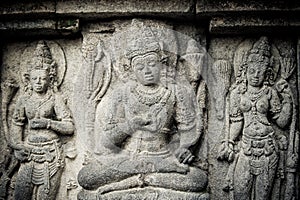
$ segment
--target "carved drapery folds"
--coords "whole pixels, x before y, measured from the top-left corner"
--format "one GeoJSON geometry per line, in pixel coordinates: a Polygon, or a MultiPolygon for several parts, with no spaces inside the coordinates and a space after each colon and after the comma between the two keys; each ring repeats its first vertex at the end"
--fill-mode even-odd
{"type": "Polygon", "coordinates": [[[297,48],[296,39],[259,34],[252,36],[230,36],[212,35],[205,31],[204,25],[191,22],[185,23],[171,19],[152,19],[146,18],[108,19],[100,22],[87,20],[79,26],[81,33],[69,38],[37,40],[25,42],[9,40],[3,44],[1,83],[1,114],[2,120],[0,140],[0,199],[123,199],[151,199],[155,200],[176,199],[232,199],[291,200],[299,198],[298,170],[299,142],[299,41],[297,48]]]}

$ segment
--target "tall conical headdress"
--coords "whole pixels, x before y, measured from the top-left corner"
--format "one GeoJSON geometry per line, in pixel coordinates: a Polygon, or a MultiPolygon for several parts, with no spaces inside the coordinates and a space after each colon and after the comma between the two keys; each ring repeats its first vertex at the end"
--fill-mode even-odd
{"type": "Polygon", "coordinates": [[[57,65],[55,61],[53,60],[51,52],[46,42],[44,41],[39,41],[34,51],[33,56],[33,57],[29,63],[26,64],[30,64],[29,65],[26,72],[25,72],[23,76],[27,79],[29,78],[30,71],[35,70],[45,70],[47,71],[50,78],[50,87],[53,87],[56,91],[57,89],[57,84],[58,86],[57,80],[58,82],[57,73],[57,65]]]}
{"type": "Polygon", "coordinates": [[[41,69],[50,70],[55,64],[55,62],[52,58],[52,56],[50,50],[45,41],[39,41],[34,52],[33,56],[34,56],[31,62],[31,64],[30,68],[33,69],[41,69]]]}
{"type": "Polygon", "coordinates": [[[267,37],[261,37],[253,46],[249,53],[248,57],[247,62],[262,62],[269,66],[270,63],[270,58],[271,54],[270,50],[271,48],[267,37]]]}

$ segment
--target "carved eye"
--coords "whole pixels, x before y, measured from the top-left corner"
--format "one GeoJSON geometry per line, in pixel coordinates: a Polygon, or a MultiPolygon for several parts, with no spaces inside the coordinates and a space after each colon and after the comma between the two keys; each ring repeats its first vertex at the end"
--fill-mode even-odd
{"type": "Polygon", "coordinates": [[[155,61],[150,61],[149,60],[148,65],[152,67],[156,65],[155,61]]]}
{"type": "Polygon", "coordinates": [[[135,64],[137,65],[135,66],[137,70],[141,70],[145,67],[143,65],[138,63],[139,64],[135,64]]]}
{"type": "Polygon", "coordinates": [[[31,77],[32,80],[37,80],[37,77],[31,77]]]}
{"type": "Polygon", "coordinates": [[[250,74],[254,74],[255,72],[256,71],[252,68],[250,68],[249,71],[250,74]]]}

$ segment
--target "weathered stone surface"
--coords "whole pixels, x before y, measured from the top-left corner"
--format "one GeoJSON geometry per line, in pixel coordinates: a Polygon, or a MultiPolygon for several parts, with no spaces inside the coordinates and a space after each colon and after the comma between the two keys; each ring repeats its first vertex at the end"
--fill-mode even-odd
{"type": "Polygon", "coordinates": [[[257,14],[261,15],[274,14],[284,13],[289,14],[299,12],[300,5],[298,1],[281,1],[283,0],[269,1],[260,0],[254,1],[250,1],[228,0],[197,0],[196,7],[196,14],[200,16],[209,16],[238,14],[239,13],[244,15],[251,14],[257,14]]]}
{"type": "MultiPolygon", "coordinates": [[[[15,150],[16,157],[13,156],[4,163],[1,179],[1,197],[5,199],[29,199],[31,195],[30,184],[43,185],[38,190],[33,190],[40,195],[47,195],[39,198],[45,199],[48,196],[53,199],[58,198],[64,198],[67,194],[67,183],[73,178],[76,182],[76,178],[71,170],[74,161],[73,160],[75,155],[73,150],[76,140],[70,136],[62,136],[62,134],[72,133],[74,129],[71,121],[65,119],[68,114],[73,118],[72,113],[68,108],[71,103],[71,92],[74,83],[70,83],[70,77],[74,72],[66,74],[67,61],[72,66],[68,66],[69,70],[73,71],[76,64],[76,56],[70,62],[69,58],[74,56],[76,42],[73,42],[72,51],[67,48],[61,49],[66,44],[61,41],[59,43],[51,41],[47,41],[47,45],[50,49],[52,57],[55,61],[58,67],[52,73],[56,71],[57,77],[56,82],[58,87],[64,91],[63,96],[69,99],[68,106],[65,106],[65,101],[60,90],[51,94],[52,90],[45,83],[45,91],[47,87],[47,93],[38,98],[34,98],[36,91],[31,92],[30,86],[33,86],[33,75],[47,71],[47,64],[41,64],[40,70],[35,68],[33,62],[38,63],[39,58],[34,52],[38,53],[37,46],[37,42],[30,43],[23,43],[8,45],[3,58],[2,79],[2,116],[4,121],[1,135],[7,138],[2,146],[20,150],[15,150]],[[40,122],[36,119],[28,119],[33,116],[29,113],[40,115],[40,122]],[[47,180],[49,180],[48,188],[50,192],[43,191],[43,187],[47,185],[47,180]],[[12,122],[20,119],[24,120],[24,125],[12,122]],[[22,148],[22,144],[29,149],[27,152],[22,148]],[[22,160],[20,169],[17,158],[22,160]],[[5,178],[12,179],[5,184],[5,178]],[[25,138],[20,140],[21,132],[25,138]],[[39,100],[42,104],[37,108],[39,100]],[[54,137],[53,133],[58,133],[57,137],[54,137]],[[13,187],[15,191],[7,189],[13,187]],[[25,106],[26,113],[22,112],[25,106]],[[35,171],[30,174],[31,168],[35,171]],[[30,77],[31,83],[27,84],[30,77]],[[51,134],[51,139],[46,140],[51,134]],[[61,119],[59,115],[65,116],[61,119]],[[9,131],[15,132],[11,135],[9,131]],[[43,115],[50,115],[48,118],[43,115]],[[50,174],[47,175],[47,168],[50,174]]],[[[46,50],[42,56],[50,55],[46,50]]],[[[37,91],[43,87],[36,86],[37,91]]],[[[72,169],[77,169],[75,164],[72,169]]],[[[50,58],[47,62],[51,62],[50,58]]]]}
{"type": "MultiPolygon", "coordinates": [[[[295,52],[295,44],[287,38],[283,41],[272,37],[272,43],[268,43],[266,36],[259,39],[251,39],[237,38],[233,39],[225,38],[214,38],[210,51],[215,61],[213,66],[222,69],[219,80],[223,80],[228,71],[228,64],[232,66],[231,70],[233,70],[231,80],[236,82],[228,92],[227,98],[221,100],[225,103],[223,109],[226,117],[222,120],[218,119],[222,123],[218,125],[214,123],[208,126],[210,138],[209,143],[212,149],[209,156],[209,163],[215,163],[210,169],[212,174],[211,179],[212,199],[224,196],[226,200],[231,196],[235,199],[245,198],[254,195],[258,198],[267,199],[292,198],[296,195],[294,187],[296,183],[294,179],[296,174],[288,168],[291,166],[294,170],[298,149],[298,134],[293,122],[295,118],[291,113],[297,114],[297,111],[292,109],[297,103],[297,99],[298,90],[295,86],[295,52]],[[258,95],[258,93],[246,92],[253,87],[257,89],[259,81],[251,78],[252,67],[259,71],[265,69],[260,65],[247,65],[259,55],[263,58],[262,62],[268,62],[272,55],[272,73],[270,81],[272,81],[275,88],[266,85],[261,87],[261,91],[266,91],[258,95]],[[274,104],[276,106],[282,106],[283,109],[277,110],[278,118],[265,118],[258,105],[264,101],[263,99],[268,98],[268,91],[272,91],[273,95],[269,100],[269,109],[271,109],[272,98],[279,99],[279,94],[281,101],[274,104]],[[247,101],[251,101],[251,105],[258,107],[248,111],[243,108],[247,101]],[[267,189],[262,189],[262,186],[274,188],[269,193],[267,189]],[[246,59],[245,67],[238,69],[244,61],[242,59],[246,59]],[[238,89],[245,83],[248,83],[243,90],[238,89]],[[222,162],[223,159],[229,161],[229,166],[222,162]],[[284,84],[286,91],[282,90],[281,84],[284,84]],[[269,138],[267,143],[264,142],[266,136],[269,138]],[[268,121],[261,122],[262,117],[268,121]],[[291,186],[285,188],[284,184],[288,184],[291,186]],[[252,182],[254,178],[260,182],[252,182]],[[243,76],[246,81],[238,78],[243,76]],[[284,161],[288,157],[293,159],[284,161]],[[247,70],[245,75],[242,70],[247,70]],[[213,51],[219,47],[219,51],[213,51]],[[216,161],[216,155],[220,161],[216,161]],[[246,192],[246,190],[252,192],[252,194],[246,192]],[[252,119],[247,121],[248,116],[252,119]],[[267,136],[269,130],[271,135],[267,136]],[[279,69],[279,65],[284,68],[279,69]],[[261,127],[270,127],[266,129],[261,127]],[[237,114],[229,114],[233,112],[237,114]],[[223,141],[221,145],[219,141],[223,141]],[[246,97],[243,95],[250,95],[246,97]]],[[[217,109],[211,113],[211,119],[217,117],[217,109]]],[[[218,95],[215,94],[216,104],[218,95]]]]}
{"type": "Polygon", "coordinates": [[[159,1],[67,1],[27,1],[1,1],[0,6],[1,61],[0,185],[0,199],[77,199],[94,200],[105,199],[194,200],[198,199],[209,200],[229,199],[292,200],[299,199],[299,121],[300,67],[299,3],[295,1],[241,1],[237,0],[159,1]]]}
{"type": "Polygon", "coordinates": [[[93,199],[95,194],[101,198],[116,199],[120,198],[116,192],[131,193],[129,189],[136,188],[130,196],[137,199],[149,190],[156,194],[155,199],[170,199],[179,194],[179,198],[188,199],[207,198],[206,190],[207,180],[206,172],[200,166],[192,165],[193,161],[202,159],[188,149],[197,143],[198,139],[202,133],[201,126],[203,113],[199,110],[195,92],[198,87],[199,73],[196,66],[202,64],[205,51],[200,51],[196,41],[192,42],[192,38],[180,37],[181,43],[176,42],[177,33],[168,28],[173,27],[161,21],[135,19],[131,21],[114,23],[115,32],[110,33],[104,32],[101,27],[95,26],[103,36],[99,35],[100,43],[94,30],[84,34],[85,44],[97,43],[89,47],[85,47],[88,69],[86,73],[87,79],[87,96],[92,104],[85,106],[92,113],[86,116],[87,130],[97,140],[88,140],[89,147],[95,147],[96,151],[94,157],[88,161],[79,173],[78,178],[79,183],[84,189],[79,195],[79,199],[93,199]],[[186,61],[181,67],[184,72],[182,79],[188,81],[176,84],[175,80],[181,81],[175,73],[179,53],[179,44],[185,44],[184,55],[181,62],[186,61]],[[139,187],[144,187],[144,191],[137,191],[139,187]],[[102,77],[103,81],[100,86],[98,82],[102,77]],[[188,82],[195,82],[194,88],[188,82]],[[96,52],[91,50],[94,45],[96,52]],[[110,111],[117,110],[116,114],[110,111]],[[176,126],[175,121],[181,125],[176,126]],[[188,62],[194,62],[188,66],[188,62]],[[97,190],[96,194],[91,190],[97,190]]]}
{"type": "Polygon", "coordinates": [[[20,35],[24,36],[41,35],[47,36],[52,35],[68,35],[76,33],[79,31],[79,20],[73,20],[69,19],[67,20],[45,20],[23,21],[19,21],[15,20],[11,21],[6,21],[0,22],[0,33],[6,37],[10,37],[20,35]]]}
{"type": "Polygon", "coordinates": [[[194,5],[193,1],[189,0],[177,1],[178,0],[158,1],[149,1],[145,0],[139,1],[130,0],[120,1],[115,0],[113,1],[108,0],[102,1],[97,0],[87,1],[58,0],[57,3],[56,11],[58,14],[74,16],[78,17],[91,18],[115,17],[128,16],[140,16],[144,15],[149,16],[154,16],[177,17],[185,17],[193,15],[193,9],[194,5]]]}
{"type": "Polygon", "coordinates": [[[4,17],[7,18],[18,16],[20,20],[21,15],[22,16],[30,16],[35,18],[48,16],[53,16],[56,10],[56,5],[55,1],[31,1],[33,2],[27,1],[20,1],[16,0],[18,1],[1,1],[0,4],[0,12],[3,20],[4,17]]]}
{"type": "Polygon", "coordinates": [[[300,26],[299,19],[296,17],[281,16],[283,17],[224,17],[214,17],[211,19],[209,29],[212,34],[254,34],[260,34],[258,33],[270,34],[275,32],[277,34],[288,34],[288,33],[292,34],[300,30],[300,26]]]}

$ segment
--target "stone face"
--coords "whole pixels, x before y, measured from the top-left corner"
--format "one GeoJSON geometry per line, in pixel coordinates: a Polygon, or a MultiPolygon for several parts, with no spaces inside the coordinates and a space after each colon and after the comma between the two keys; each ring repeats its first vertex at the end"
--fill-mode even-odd
{"type": "Polygon", "coordinates": [[[78,199],[83,200],[116,199],[179,200],[259,199],[264,200],[299,199],[299,61],[300,57],[299,16],[299,3],[295,1],[240,1],[236,0],[190,1],[94,1],[4,1],[0,3],[1,64],[0,199],[78,199]]]}

